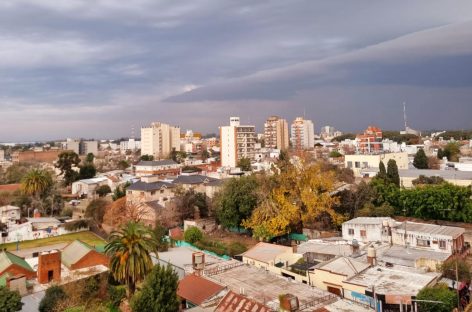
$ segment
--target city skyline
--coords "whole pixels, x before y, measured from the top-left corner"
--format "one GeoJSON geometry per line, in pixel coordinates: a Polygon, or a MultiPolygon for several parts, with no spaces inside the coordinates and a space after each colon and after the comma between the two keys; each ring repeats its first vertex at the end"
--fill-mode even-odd
{"type": "Polygon", "coordinates": [[[219,126],[225,126],[230,116],[240,116],[242,123],[255,125],[258,132],[262,132],[264,121],[271,115],[278,115],[290,122],[303,115],[314,122],[316,132],[326,124],[346,132],[360,132],[370,124],[393,130],[403,129],[403,102],[407,103],[408,125],[418,130],[439,129],[472,129],[472,87],[472,2],[459,0],[453,8],[445,2],[409,1],[348,2],[340,1],[321,2],[299,1],[295,4],[282,1],[261,2],[195,1],[183,3],[144,1],[124,3],[117,1],[97,2],[93,7],[85,1],[69,1],[59,4],[55,1],[25,1],[4,1],[0,6],[0,25],[4,31],[0,38],[0,112],[0,142],[49,140],[70,137],[105,138],[129,137],[133,126],[137,129],[154,121],[160,121],[205,133],[216,133],[219,126]]]}

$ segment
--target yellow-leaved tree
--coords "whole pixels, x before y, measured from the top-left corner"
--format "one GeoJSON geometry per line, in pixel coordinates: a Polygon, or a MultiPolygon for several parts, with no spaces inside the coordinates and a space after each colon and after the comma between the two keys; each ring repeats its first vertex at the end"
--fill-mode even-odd
{"type": "Polygon", "coordinates": [[[333,207],[337,202],[337,198],[330,195],[335,190],[335,177],[334,172],[323,172],[321,166],[315,163],[308,163],[301,161],[298,166],[291,166],[286,170],[283,171],[275,177],[276,183],[272,183],[272,186],[266,195],[264,199],[253,212],[250,218],[243,221],[243,225],[247,228],[252,229],[254,236],[263,239],[283,235],[289,233],[294,230],[301,230],[304,226],[308,226],[314,224],[320,216],[329,216],[332,222],[337,225],[342,223],[343,219],[341,215],[335,212],[333,207]]]}

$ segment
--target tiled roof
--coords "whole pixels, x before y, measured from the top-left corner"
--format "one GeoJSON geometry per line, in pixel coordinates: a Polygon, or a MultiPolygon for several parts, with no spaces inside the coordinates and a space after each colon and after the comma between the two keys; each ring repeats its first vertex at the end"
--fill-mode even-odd
{"type": "Polygon", "coordinates": [[[6,269],[11,265],[14,264],[19,266],[29,271],[35,272],[34,271],[28,263],[22,258],[15,255],[14,254],[7,251],[4,251],[0,253],[0,272],[4,271],[6,269]]]}
{"type": "Polygon", "coordinates": [[[70,268],[72,265],[76,263],[90,252],[93,248],[79,240],[75,240],[64,248],[61,254],[61,260],[63,264],[70,268]]]}
{"type": "Polygon", "coordinates": [[[213,178],[202,175],[181,175],[174,180],[173,183],[178,184],[200,184],[218,181],[218,179],[213,178]]]}
{"type": "Polygon", "coordinates": [[[162,160],[158,161],[141,161],[135,166],[166,166],[173,165],[177,165],[179,164],[172,160],[162,160]]]}
{"type": "Polygon", "coordinates": [[[268,312],[272,311],[270,308],[264,305],[246,297],[237,294],[232,291],[230,291],[221,301],[216,308],[215,312],[268,312]]]}
{"type": "Polygon", "coordinates": [[[225,287],[222,286],[202,277],[193,274],[185,276],[180,282],[178,286],[177,295],[181,298],[191,302],[196,305],[200,305],[201,304],[215,295],[224,289],[225,287]]]}
{"type": "Polygon", "coordinates": [[[158,190],[164,187],[167,188],[171,188],[175,186],[171,183],[163,182],[162,181],[147,183],[142,181],[138,181],[130,185],[127,189],[127,190],[140,191],[151,191],[158,190]]]}

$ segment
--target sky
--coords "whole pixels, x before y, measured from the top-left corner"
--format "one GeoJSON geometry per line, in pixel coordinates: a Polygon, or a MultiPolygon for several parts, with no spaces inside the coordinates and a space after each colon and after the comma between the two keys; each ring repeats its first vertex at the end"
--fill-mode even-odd
{"type": "Polygon", "coordinates": [[[257,0],[195,0],[189,1],[123,0],[1,0],[0,7],[0,142],[11,142],[84,137],[97,139],[129,137],[134,127],[139,137],[139,128],[153,121],[160,121],[205,133],[218,133],[218,126],[229,124],[229,116],[240,116],[242,123],[255,125],[261,132],[265,118],[277,114],[291,122],[298,115],[314,120],[316,132],[325,124],[344,131],[360,131],[371,124],[390,130],[403,128],[403,103],[406,102],[409,126],[416,129],[472,129],[472,0],[396,0],[357,1],[325,0],[257,0]]]}

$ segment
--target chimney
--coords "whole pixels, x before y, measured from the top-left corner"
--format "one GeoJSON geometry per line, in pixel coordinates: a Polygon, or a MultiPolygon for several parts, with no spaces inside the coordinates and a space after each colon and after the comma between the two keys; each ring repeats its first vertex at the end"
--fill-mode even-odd
{"type": "Polygon", "coordinates": [[[298,311],[299,309],[299,302],[298,297],[295,296],[291,294],[282,294],[284,295],[279,295],[280,307],[280,311],[285,312],[291,312],[298,311]]]}
{"type": "Polygon", "coordinates": [[[293,253],[297,253],[297,249],[298,245],[295,243],[293,244],[292,245],[292,251],[293,253]]]}
{"type": "Polygon", "coordinates": [[[39,253],[38,262],[37,277],[39,284],[45,284],[51,282],[51,281],[60,282],[61,278],[61,252],[56,250],[51,250],[53,251],[39,253]]]}
{"type": "Polygon", "coordinates": [[[351,247],[352,255],[356,255],[359,254],[359,247],[360,249],[358,241],[355,239],[353,239],[352,242],[351,247]]]}
{"type": "Polygon", "coordinates": [[[195,272],[197,275],[201,275],[201,272],[204,270],[205,266],[205,254],[202,252],[194,252],[192,255],[192,266],[195,271],[195,272]]]}

